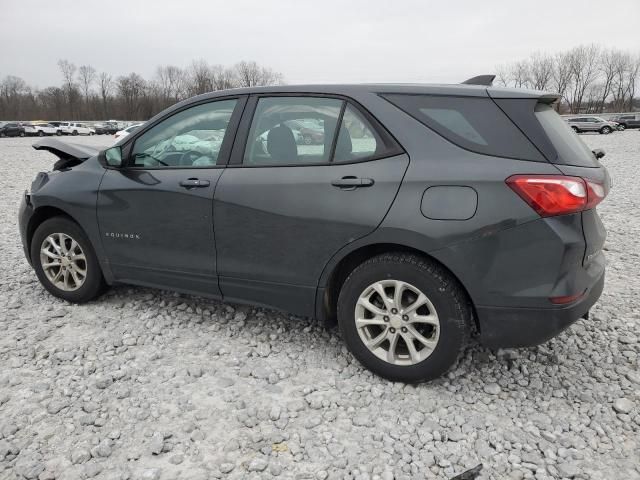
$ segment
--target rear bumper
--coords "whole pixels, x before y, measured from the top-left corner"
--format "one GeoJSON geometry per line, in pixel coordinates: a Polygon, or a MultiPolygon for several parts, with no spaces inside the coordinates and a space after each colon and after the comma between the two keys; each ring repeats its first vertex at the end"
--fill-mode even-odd
{"type": "Polygon", "coordinates": [[[568,306],[560,308],[524,308],[502,307],[476,307],[481,330],[480,335],[480,342],[484,345],[491,348],[505,347],[526,347],[538,345],[545,342],[555,336],[586,315],[599,298],[604,288],[604,272],[582,299],[568,306]]]}

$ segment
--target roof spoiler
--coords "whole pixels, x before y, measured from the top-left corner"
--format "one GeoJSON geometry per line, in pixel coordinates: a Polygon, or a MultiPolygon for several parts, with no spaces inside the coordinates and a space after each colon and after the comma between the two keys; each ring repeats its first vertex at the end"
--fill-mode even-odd
{"type": "Polygon", "coordinates": [[[480,75],[471,78],[461,83],[463,84],[470,85],[492,86],[496,75],[480,75]]]}

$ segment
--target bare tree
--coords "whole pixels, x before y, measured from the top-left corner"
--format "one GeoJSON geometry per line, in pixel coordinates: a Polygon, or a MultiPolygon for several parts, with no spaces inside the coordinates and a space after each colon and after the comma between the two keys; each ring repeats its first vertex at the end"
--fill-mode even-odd
{"type": "Polygon", "coordinates": [[[63,77],[64,90],[67,97],[67,102],[70,118],[74,117],[75,110],[74,107],[76,103],[77,91],[77,86],[74,80],[75,78],[76,66],[66,60],[59,60],[58,65],[63,77]]]}
{"type": "Polygon", "coordinates": [[[513,64],[510,72],[511,74],[511,79],[512,83],[515,88],[525,88],[529,87],[530,81],[530,65],[528,61],[524,60],[525,61],[520,61],[513,64]]]}
{"type": "Polygon", "coordinates": [[[540,90],[547,90],[551,83],[554,71],[554,62],[551,56],[537,52],[538,53],[533,54],[530,60],[529,65],[530,84],[533,89],[540,90]]]}
{"type": "Polygon", "coordinates": [[[576,47],[569,52],[569,61],[573,79],[572,94],[570,101],[571,113],[578,113],[582,108],[582,103],[587,90],[596,79],[598,74],[598,68],[599,48],[594,44],[589,46],[582,46],[576,47]]]}
{"type": "Polygon", "coordinates": [[[90,97],[91,88],[96,78],[96,73],[95,69],[91,66],[87,65],[81,65],[78,70],[78,75],[84,99],[86,109],[88,114],[89,95],[90,97]]]}
{"type": "Polygon", "coordinates": [[[571,85],[573,77],[569,56],[571,56],[566,52],[555,54],[553,72],[551,82],[551,86],[554,91],[560,95],[561,101],[556,103],[556,107],[559,111],[562,100],[569,102],[567,95],[567,93],[571,85]]]}
{"type": "Polygon", "coordinates": [[[103,114],[105,118],[108,118],[109,112],[108,105],[112,87],[112,77],[108,74],[102,71],[98,78],[98,82],[102,104],[103,114]]]}
{"type": "Polygon", "coordinates": [[[248,87],[268,85],[276,85],[282,83],[282,75],[268,68],[259,66],[255,61],[250,62],[242,61],[235,65],[234,69],[237,81],[239,87],[248,87]]]}
{"type": "Polygon", "coordinates": [[[27,94],[30,90],[25,81],[20,77],[8,75],[10,76],[5,77],[0,84],[0,100],[1,102],[3,115],[8,119],[18,119],[21,114],[24,94],[27,94]]]}
{"type": "Polygon", "coordinates": [[[210,67],[205,60],[201,59],[192,62],[188,69],[188,79],[187,83],[188,85],[187,89],[190,95],[199,95],[214,90],[213,83],[213,73],[210,67]]]}
{"type": "Polygon", "coordinates": [[[58,60],[58,67],[62,76],[62,84],[34,91],[21,78],[9,76],[0,81],[0,120],[75,119],[81,115],[88,119],[124,118],[131,120],[151,117],[168,106],[189,96],[214,90],[233,88],[242,85],[268,85],[282,82],[282,75],[269,68],[259,65],[255,62],[242,62],[232,67],[208,64],[204,59],[194,62],[186,69],[171,65],[158,67],[152,79],[146,80],[136,73],[115,77],[105,72],[99,73],[89,65],[77,66],[67,60],[58,60]]]}
{"type": "Polygon", "coordinates": [[[136,119],[140,108],[140,101],[144,93],[146,83],[142,77],[136,73],[131,73],[127,76],[122,76],[117,79],[117,87],[122,99],[126,116],[130,119],[136,119]]]}

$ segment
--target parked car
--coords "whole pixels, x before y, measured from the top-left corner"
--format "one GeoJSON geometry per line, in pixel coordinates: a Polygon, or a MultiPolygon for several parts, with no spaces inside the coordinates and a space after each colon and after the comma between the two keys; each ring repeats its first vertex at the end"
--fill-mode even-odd
{"type": "Polygon", "coordinates": [[[60,127],[62,134],[67,135],[95,135],[95,130],[82,123],[74,122],[61,122],[60,127]]]}
{"type": "Polygon", "coordinates": [[[621,130],[627,129],[640,128],[640,114],[623,114],[614,117],[610,120],[617,122],[621,130]]]}
{"type": "MultiPolygon", "coordinates": [[[[541,344],[587,314],[604,289],[604,228],[595,209],[609,192],[610,182],[600,149],[592,152],[553,109],[557,94],[468,84],[464,85],[356,85],[260,87],[209,93],[166,109],[104,152],[44,138],[33,146],[59,155],[53,172],[39,173],[20,203],[19,226],[25,253],[42,285],[52,294],[69,302],[86,302],[100,295],[108,285],[127,283],[282,309],[294,314],[338,322],[347,347],[359,361],[374,372],[389,379],[410,382],[436,378],[453,365],[473,331],[489,347],[520,347],[541,344]],[[288,121],[321,121],[327,141],[321,146],[298,145],[288,121]],[[266,152],[258,139],[267,131],[266,152]]],[[[466,82],[488,83],[483,77],[466,82]]]]}
{"type": "Polygon", "coordinates": [[[23,137],[26,135],[25,130],[23,126],[16,122],[9,122],[5,123],[0,123],[0,137],[17,137],[15,136],[23,137]]]}
{"type": "Polygon", "coordinates": [[[105,124],[101,124],[97,123],[99,124],[94,124],[92,128],[94,129],[96,135],[100,135],[109,134],[109,129],[105,124]]]}
{"type": "Polygon", "coordinates": [[[583,116],[579,117],[573,117],[566,119],[572,129],[577,133],[586,132],[598,132],[602,134],[607,134],[611,133],[617,129],[617,123],[606,120],[596,116],[583,116]]]}
{"type": "Polygon", "coordinates": [[[142,124],[134,124],[116,132],[114,135],[114,137],[117,141],[136,131],[142,124]]]}
{"type": "Polygon", "coordinates": [[[299,132],[299,141],[308,145],[318,145],[324,143],[324,128],[321,121],[305,120],[294,120],[287,123],[293,130],[299,132]]]}
{"type": "Polygon", "coordinates": [[[26,135],[31,136],[40,136],[57,135],[59,132],[59,128],[47,123],[33,123],[29,124],[24,125],[26,135]]]}

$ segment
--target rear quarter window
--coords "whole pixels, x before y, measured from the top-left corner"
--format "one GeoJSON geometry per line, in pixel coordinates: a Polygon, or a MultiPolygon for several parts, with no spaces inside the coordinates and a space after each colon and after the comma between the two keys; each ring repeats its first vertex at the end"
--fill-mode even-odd
{"type": "Polygon", "coordinates": [[[538,150],[490,98],[400,94],[388,94],[383,97],[452,143],[467,150],[486,155],[509,158],[544,162],[546,160],[538,150]]]}
{"type": "Polygon", "coordinates": [[[582,140],[567,124],[558,114],[551,105],[539,103],[535,108],[534,113],[549,140],[553,145],[557,153],[557,158],[554,163],[588,167],[594,167],[599,165],[592,152],[582,140]]]}

